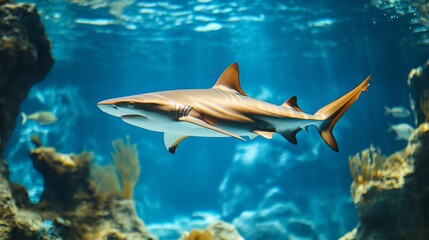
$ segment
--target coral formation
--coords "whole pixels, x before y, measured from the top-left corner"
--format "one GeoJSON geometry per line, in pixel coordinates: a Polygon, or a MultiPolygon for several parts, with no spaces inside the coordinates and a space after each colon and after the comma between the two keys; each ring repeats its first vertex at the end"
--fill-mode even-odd
{"type": "Polygon", "coordinates": [[[182,240],[216,240],[210,231],[206,229],[204,230],[198,230],[194,229],[190,231],[192,232],[186,233],[184,233],[181,239],[182,240]]]}
{"type": "Polygon", "coordinates": [[[209,225],[206,229],[202,230],[191,230],[191,232],[185,232],[180,239],[181,240],[243,240],[243,236],[242,238],[234,226],[225,222],[221,221],[218,221],[214,223],[209,225]]]}
{"type": "Polygon", "coordinates": [[[97,164],[93,164],[91,167],[91,181],[95,186],[96,190],[99,194],[100,197],[108,198],[113,197],[117,197],[121,195],[121,189],[117,175],[115,167],[111,164],[105,165],[106,166],[101,166],[97,164]]]}
{"type": "Polygon", "coordinates": [[[363,197],[372,197],[368,192],[399,188],[404,184],[404,177],[412,172],[412,167],[409,162],[404,161],[403,154],[399,152],[387,158],[381,155],[380,149],[375,149],[373,146],[349,158],[349,167],[353,181],[351,187],[351,192],[354,203],[364,202],[368,200],[363,197]]]}
{"type": "Polygon", "coordinates": [[[341,238],[342,240],[351,239],[429,239],[429,208],[427,202],[429,198],[429,123],[423,123],[413,132],[405,149],[390,156],[383,161],[382,157],[378,160],[380,153],[373,148],[351,158],[351,170],[353,178],[352,191],[353,197],[360,220],[359,226],[341,238]],[[364,178],[365,174],[366,184],[362,183],[364,178]],[[367,170],[362,172],[363,167],[367,170]],[[373,169],[377,169],[375,174],[373,169]]]}
{"type": "Polygon", "coordinates": [[[118,139],[112,142],[112,146],[114,150],[111,154],[113,160],[113,164],[108,164],[104,166],[94,165],[91,171],[91,177],[93,182],[99,191],[100,195],[105,197],[114,196],[128,199],[132,199],[134,188],[138,180],[140,173],[140,167],[138,157],[138,153],[136,144],[132,145],[130,142],[129,136],[127,136],[125,144],[122,139],[118,139]]]}
{"type": "Polygon", "coordinates": [[[411,70],[409,74],[407,83],[410,89],[410,104],[414,114],[415,120],[415,125],[417,126],[422,123],[428,120],[429,114],[428,101],[429,103],[429,59],[423,67],[419,67],[411,70]]]}
{"type": "Polygon", "coordinates": [[[115,140],[112,144],[114,152],[111,154],[119,177],[122,188],[122,196],[125,198],[132,198],[133,190],[138,180],[140,173],[140,169],[136,144],[131,145],[130,141],[129,136],[126,136],[127,142],[125,143],[120,139],[115,140]]]}
{"type": "MultiPolygon", "coordinates": [[[[134,204],[131,199],[125,199],[116,195],[107,199],[99,195],[99,191],[96,191],[96,187],[90,179],[92,153],[70,154],[57,153],[54,148],[39,146],[31,151],[30,156],[36,169],[41,173],[44,179],[44,191],[41,197],[40,203],[32,204],[25,189],[17,184],[9,184],[6,177],[0,175],[0,199],[1,203],[0,210],[0,236],[4,239],[129,239],[155,239],[145,228],[144,223],[137,217],[134,204]]],[[[33,142],[40,144],[39,140],[33,136],[33,142]]],[[[3,172],[7,173],[7,166],[3,166],[3,172]]]]}
{"type": "Polygon", "coordinates": [[[36,83],[41,81],[47,74],[53,65],[54,61],[50,52],[50,43],[47,38],[35,6],[30,4],[14,3],[9,0],[2,0],[0,3],[0,31],[1,35],[0,40],[0,154],[2,153],[9,138],[16,124],[16,118],[19,114],[19,107],[26,97],[31,87],[36,83]]]}

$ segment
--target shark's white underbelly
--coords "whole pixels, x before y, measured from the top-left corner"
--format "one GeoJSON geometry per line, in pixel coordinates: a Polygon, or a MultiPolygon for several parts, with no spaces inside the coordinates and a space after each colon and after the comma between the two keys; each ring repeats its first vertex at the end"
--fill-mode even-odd
{"type": "MultiPolygon", "coordinates": [[[[167,121],[160,119],[154,125],[154,122],[145,121],[145,119],[135,118],[123,118],[123,121],[135,126],[145,129],[158,132],[170,133],[178,135],[187,136],[212,137],[231,137],[222,133],[190,123],[186,122],[174,121],[167,121]]],[[[220,128],[227,131],[235,134],[239,136],[250,136],[255,134],[245,129],[231,128],[223,126],[217,126],[220,128]]]]}
{"type": "MultiPolygon", "coordinates": [[[[227,135],[195,124],[187,122],[181,121],[173,121],[165,119],[159,119],[155,121],[148,121],[144,118],[135,117],[133,118],[123,118],[124,121],[135,126],[145,129],[153,131],[168,133],[184,136],[213,137],[231,137],[227,135]]],[[[298,119],[294,120],[276,119],[264,119],[264,121],[270,122],[270,125],[274,127],[278,133],[285,132],[289,130],[293,130],[297,128],[304,128],[307,126],[317,124],[317,121],[311,120],[304,120],[298,119]]],[[[234,134],[240,136],[256,136],[250,129],[233,127],[218,125],[215,127],[217,127],[234,134]]],[[[263,130],[262,128],[257,130],[263,130]]]]}

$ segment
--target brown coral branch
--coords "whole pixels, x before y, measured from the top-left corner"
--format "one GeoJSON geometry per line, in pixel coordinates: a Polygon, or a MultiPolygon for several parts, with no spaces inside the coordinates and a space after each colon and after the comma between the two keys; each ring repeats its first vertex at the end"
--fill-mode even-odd
{"type": "Polygon", "coordinates": [[[122,139],[118,139],[112,142],[112,145],[114,150],[111,154],[114,161],[121,184],[122,190],[122,196],[125,198],[131,198],[133,194],[133,190],[138,180],[140,173],[140,167],[138,157],[138,153],[136,144],[131,145],[130,140],[128,135],[126,138],[126,143],[123,142],[122,139]]]}

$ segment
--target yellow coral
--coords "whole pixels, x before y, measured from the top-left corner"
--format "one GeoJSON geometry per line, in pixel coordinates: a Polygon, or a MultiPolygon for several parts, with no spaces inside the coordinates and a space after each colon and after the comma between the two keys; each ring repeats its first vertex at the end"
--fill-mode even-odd
{"type": "Polygon", "coordinates": [[[363,151],[360,154],[358,153],[352,157],[349,157],[349,167],[350,171],[353,181],[351,191],[354,202],[361,201],[360,196],[365,193],[368,186],[372,181],[382,180],[384,176],[383,171],[383,166],[385,157],[381,155],[380,149],[376,150],[372,145],[370,148],[363,151]]]}
{"type": "Polygon", "coordinates": [[[349,168],[353,181],[351,185],[351,193],[354,203],[365,201],[370,199],[371,195],[369,192],[379,191],[387,189],[399,188],[403,185],[405,181],[404,177],[412,173],[413,171],[413,164],[408,155],[401,152],[396,153],[387,158],[381,155],[380,149],[376,149],[372,146],[368,149],[364,150],[360,153],[349,157],[349,168]]]}
{"type": "Polygon", "coordinates": [[[212,233],[208,230],[207,229],[203,230],[197,230],[193,229],[190,233],[186,233],[182,235],[181,240],[215,240],[215,238],[212,233]]]}
{"type": "Polygon", "coordinates": [[[118,139],[112,142],[113,150],[114,150],[111,154],[118,174],[122,189],[122,197],[127,198],[131,198],[133,194],[133,190],[138,180],[140,173],[140,167],[138,157],[137,147],[136,144],[131,145],[130,140],[128,135],[126,138],[126,141],[125,145],[122,139],[118,139]]]}

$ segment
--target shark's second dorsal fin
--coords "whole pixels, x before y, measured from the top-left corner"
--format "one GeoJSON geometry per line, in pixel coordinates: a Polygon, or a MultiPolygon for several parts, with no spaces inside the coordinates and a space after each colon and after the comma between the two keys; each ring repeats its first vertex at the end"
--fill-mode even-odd
{"type": "Polygon", "coordinates": [[[298,106],[297,102],[297,98],[298,97],[294,96],[290,98],[281,105],[282,107],[291,108],[297,111],[302,112],[302,111],[298,106]]]}
{"type": "Polygon", "coordinates": [[[232,90],[242,95],[247,96],[241,88],[239,78],[239,70],[238,65],[237,63],[233,63],[224,71],[217,81],[213,88],[222,88],[232,90]]]}

